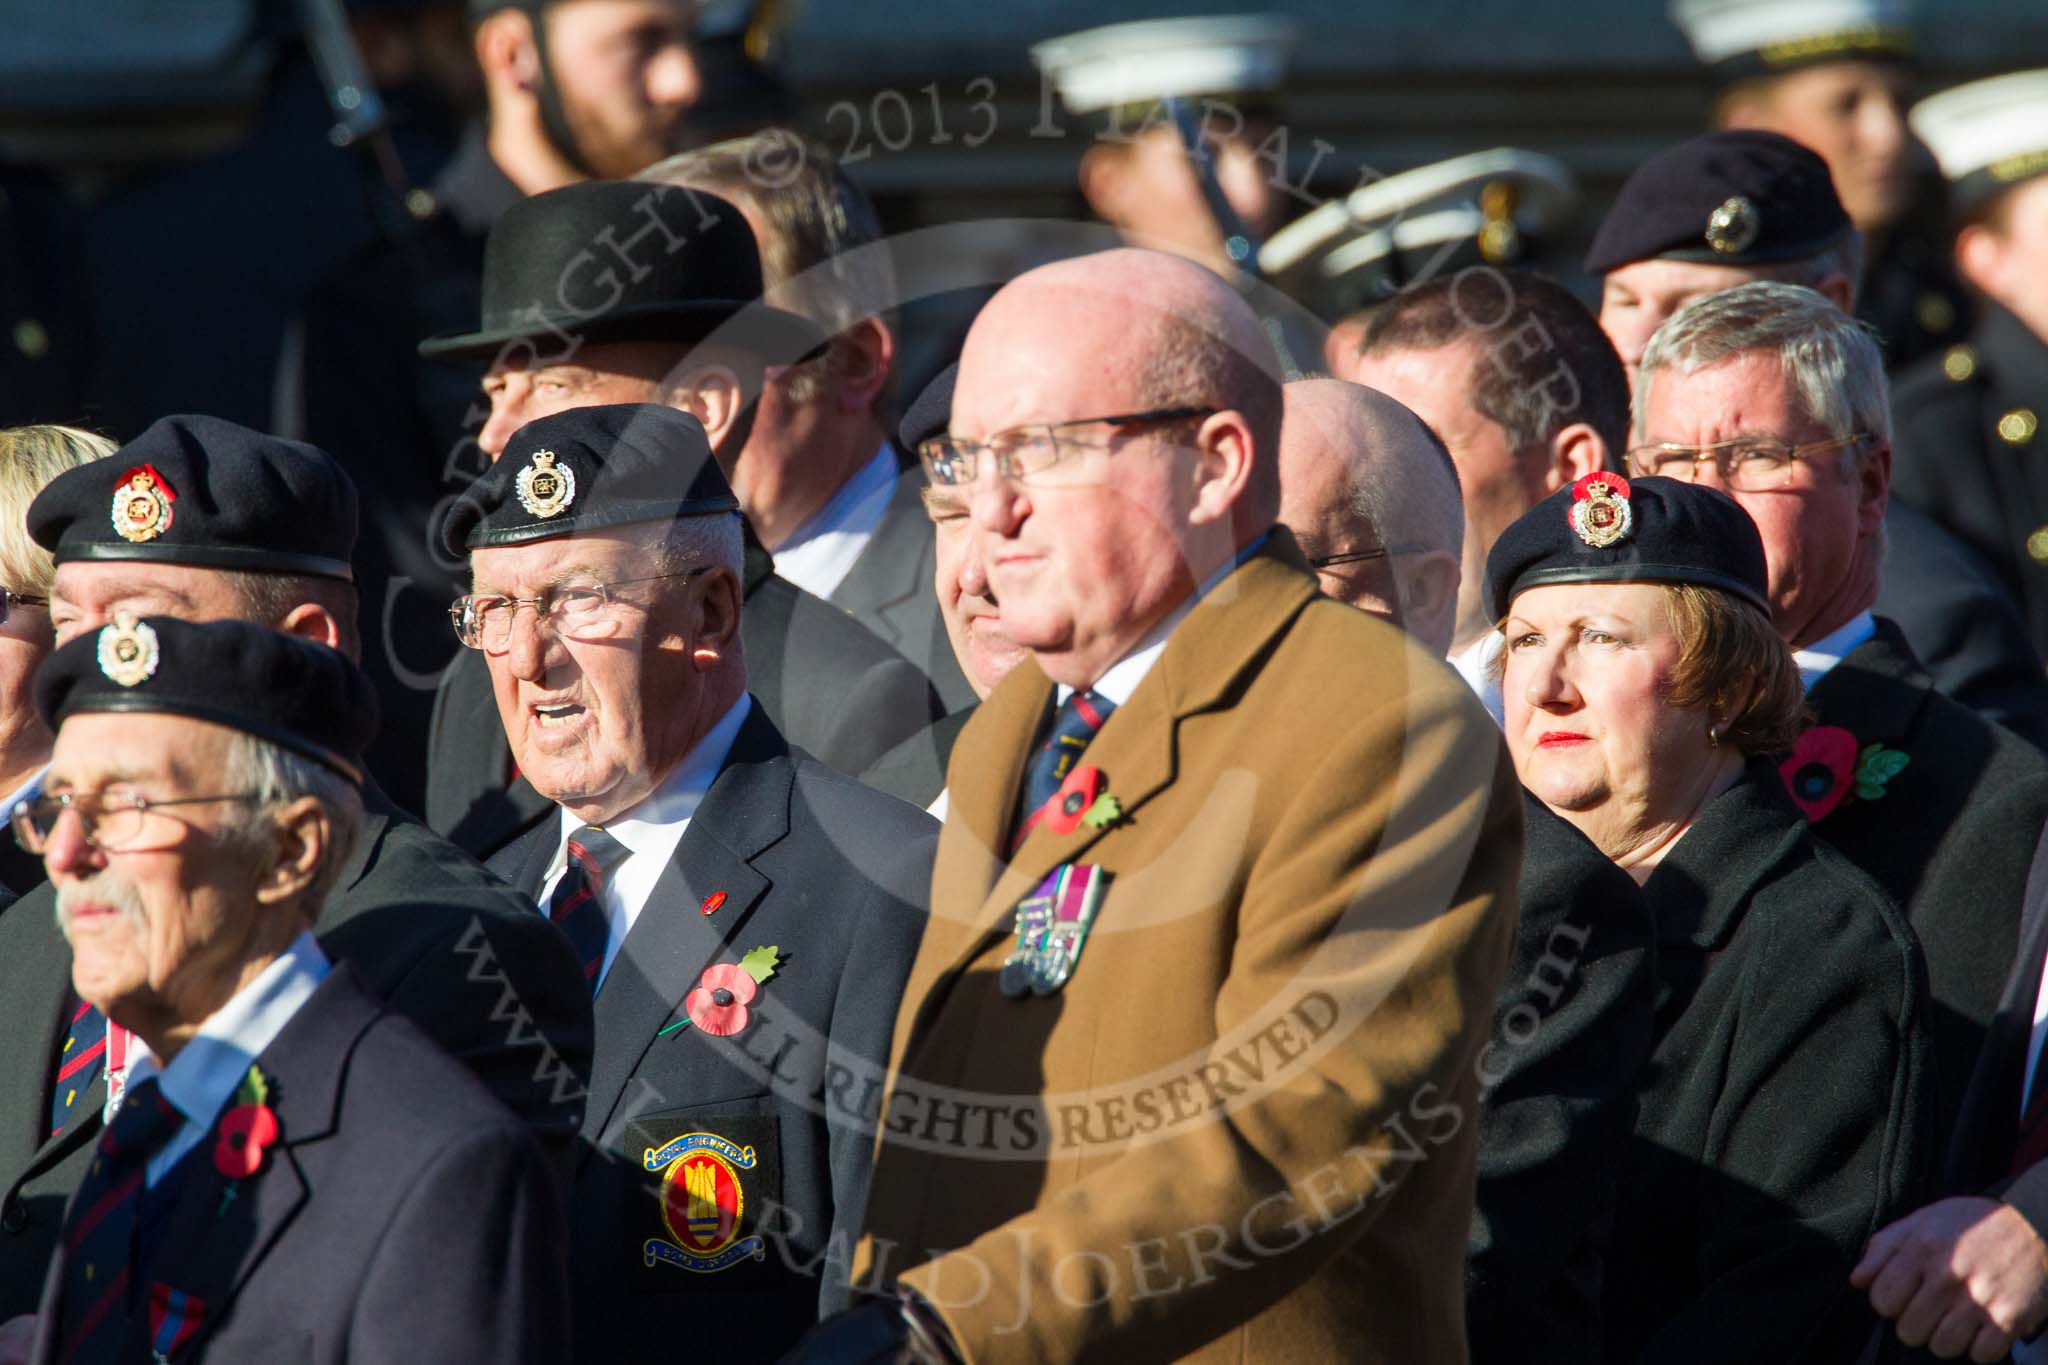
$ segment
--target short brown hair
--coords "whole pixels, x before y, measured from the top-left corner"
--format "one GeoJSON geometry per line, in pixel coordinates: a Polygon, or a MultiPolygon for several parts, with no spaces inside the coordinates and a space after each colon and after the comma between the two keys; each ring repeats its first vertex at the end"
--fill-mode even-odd
{"type": "Polygon", "coordinates": [[[1727,592],[1688,583],[1663,585],[1672,628],[1682,652],[1665,699],[1672,706],[1730,716],[1719,738],[1748,756],[1788,752],[1810,721],[1796,662],[1764,610],[1727,592]]]}

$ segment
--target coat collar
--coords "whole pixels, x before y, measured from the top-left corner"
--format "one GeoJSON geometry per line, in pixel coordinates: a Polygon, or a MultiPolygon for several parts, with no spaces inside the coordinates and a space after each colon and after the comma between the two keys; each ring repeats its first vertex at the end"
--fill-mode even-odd
{"type": "Polygon", "coordinates": [[[1770,877],[1806,831],[1806,820],[1784,791],[1774,764],[1766,757],[1752,758],[1737,783],[1713,800],[1647,879],[1643,889],[1655,913],[1659,942],[1710,950],[1723,946],[1736,929],[1757,887],[1770,877]]]}
{"type": "Polygon", "coordinates": [[[855,615],[878,612],[905,600],[927,597],[932,587],[932,529],[922,498],[925,481],[920,465],[892,445],[898,470],[892,495],[882,519],[830,600],[855,615]]]}
{"type": "Polygon", "coordinates": [[[1815,684],[1808,695],[1820,723],[1847,729],[1861,745],[1876,743],[1898,746],[1911,734],[1934,686],[1894,621],[1877,616],[1875,635],[1854,649],[1815,684]]]}
{"type": "MultiPolygon", "coordinates": [[[[1103,772],[1106,791],[1117,798],[1127,818],[1138,818],[1145,803],[1171,782],[1177,769],[1179,722],[1220,704],[1317,593],[1316,583],[1290,532],[1277,527],[1266,545],[1213,588],[1169,637],[1162,655],[1127,702],[1114,712],[1088,747],[1085,761],[1103,772]]],[[[979,708],[956,742],[949,768],[949,806],[933,886],[971,887],[978,900],[970,936],[950,967],[963,968],[1001,928],[1009,909],[1056,867],[1080,860],[1107,831],[1082,824],[1069,834],[1059,835],[1041,824],[1006,863],[1004,852],[1026,764],[1055,687],[1033,660],[1026,659],[979,708]]]]}
{"type": "MultiPolygon", "coordinates": [[[[46,882],[4,910],[6,931],[0,937],[6,956],[0,967],[9,991],[19,993],[21,1009],[14,1015],[29,1024],[18,1044],[36,1058],[52,1058],[68,1022],[67,1007],[71,1002],[71,953],[54,921],[54,891],[46,882]]],[[[71,1122],[54,1136],[45,1131],[49,1106],[47,1066],[16,1066],[6,1072],[21,1084],[0,1111],[22,1115],[35,1127],[22,1149],[34,1154],[24,1169],[8,1173],[14,1188],[49,1169],[99,1134],[106,1090],[103,1068],[78,1104],[71,1122]]]]}

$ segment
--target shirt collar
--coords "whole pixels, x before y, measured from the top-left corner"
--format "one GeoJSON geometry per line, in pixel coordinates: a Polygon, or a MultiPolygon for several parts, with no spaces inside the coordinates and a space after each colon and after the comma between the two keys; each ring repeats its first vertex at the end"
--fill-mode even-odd
{"type": "MultiPolygon", "coordinates": [[[[1215,571],[1186,599],[1179,604],[1120,659],[1103,673],[1089,689],[1117,706],[1124,705],[1159,658],[1172,632],[1207,594],[1260,550],[1271,536],[1269,529],[1239,550],[1232,560],[1215,571]]],[[[1073,693],[1073,688],[1061,683],[1057,688],[1056,703],[1062,706],[1073,693]]]]}
{"type": "MultiPolygon", "coordinates": [[[[707,791],[720,773],[752,705],[750,695],[743,693],[691,750],[663,783],[639,803],[602,827],[631,853],[639,853],[692,818],[707,791]]],[[[568,837],[585,824],[562,808],[560,840],[550,874],[561,867],[568,837]]]]}
{"type": "Polygon", "coordinates": [[[802,526],[775,550],[778,558],[818,537],[835,531],[858,535],[872,534],[883,518],[895,483],[898,467],[891,446],[885,441],[870,460],[862,466],[802,526]]]}
{"type": "Polygon", "coordinates": [[[1875,635],[1874,616],[1867,610],[1860,613],[1835,631],[1794,654],[1803,689],[1808,691],[1849,653],[1875,635]]]}
{"type": "Polygon", "coordinates": [[[208,1127],[227,1104],[260,1055],[267,1049],[331,971],[331,966],[310,930],[304,931],[266,969],[213,1013],[166,1067],[136,1038],[125,1085],[128,1091],[152,1076],[160,1076],[162,1093],[190,1123],[208,1127]]]}
{"type": "Polygon", "coordinates": [[[0,804],[0,823],[10,818],[14,807],[18,804],[35,798],[41,791],[42,784],[48,770],[48,763],[38,769],[0,804]]]}

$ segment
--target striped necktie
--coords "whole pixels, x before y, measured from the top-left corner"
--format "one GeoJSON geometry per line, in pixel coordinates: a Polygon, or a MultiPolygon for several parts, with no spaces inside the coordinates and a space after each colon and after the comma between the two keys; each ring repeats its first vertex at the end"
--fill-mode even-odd
{"type": "Polygon", "coordinates": [[[602,896],[609,879],[630,855],[630,850],[600,828],[586,825],[570,836],[566,844],[567,864],[550,897],[549,916],[567,937],[576,952],[593,994],[597,989],[609,938],[609,919],[602,896]]]}
{"type": "Polygon", "coordinates": [[[136,1211],[144,1190],[147,1160],[183,1125],[184,1117],[163,1094],[154,1076],[130,1091],[99,1140],[97,1153],[68,1209],[62,1236],[64,1260],[55,1360],[61,1365],[93,1365],[120,1360],[130,1327],[132,1302],[131,1278],[136,1211]]]}
{"type": "Polygon", "coordinates": [[[1098,693],[1076,691],[1056,712],[1046,739],[1033,756],[1026,775],[1012,849],[1019,847],[1044,815],[1045,808],[1055,796],[1096,733],[1115,709],[1115,704],[1098,693]]]}
{"type": "Polygon", "coordinates": [[[61,1132],[75,1116],[79,1101],[89,1089],[105,1065],[108,1033],[108,1024],[102,1013],[88,1002],[77,1000],[74,1006],[71,1019],[56,1060],[49,1118],[51,1135],[61,1132]]]}

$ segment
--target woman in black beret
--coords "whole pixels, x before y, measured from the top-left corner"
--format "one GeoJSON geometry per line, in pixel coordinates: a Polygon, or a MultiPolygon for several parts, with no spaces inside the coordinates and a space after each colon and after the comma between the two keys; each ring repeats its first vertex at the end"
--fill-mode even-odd
{"type": "Polygon", "coordinates": [[[1847,1279],[1868,1237],[1911,1205],[1933,1158],[1932,1077],[1927,1074],[1924,965],[1903,915],[1876,885],[1810,833],[1785,781],[1814,798],[1836,797],[1877,774],[1868,757],[1800,749],[1785,778],[1773,756],[1795,750],[1805,718],[1797,668],[1767,614],[1764,546],[1747,513],[1721,492],[1674,481],[1596,473],[1544,500],[1506,531],[1488,557],[1487,592],[1506,639],[1501,663],[1507,744],[1524,785],[1640,883],[1657,922],[1659,998],[1651,1059],[1639,1082],[1640,1113],[1618,1179],[1616,1221],[1603,1289],[1605,1360],[1854,1361],[1876,1324],[1847,1279]]]}

